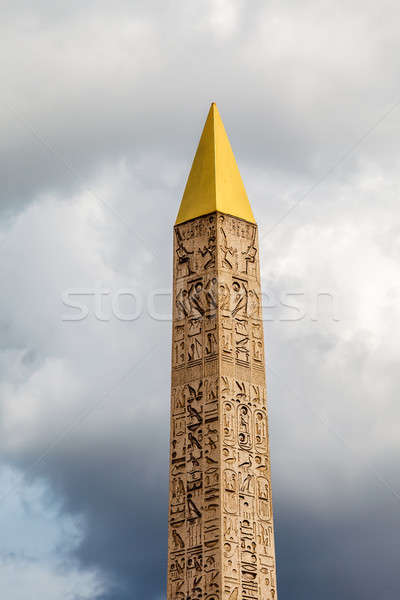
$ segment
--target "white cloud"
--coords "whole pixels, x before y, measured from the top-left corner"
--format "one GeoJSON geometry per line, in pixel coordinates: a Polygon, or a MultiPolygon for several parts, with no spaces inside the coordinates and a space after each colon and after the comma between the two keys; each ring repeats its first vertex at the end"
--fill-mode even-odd
{"type": "Polygon", "coordinates": [[[0,559],[1,570],[0,583],[3,593],[14,600],[26,600],[32,593],[44,600],[90,600],[101,591],[102,587],[91,574],[85,574],[78,571],[64,572],[52,568],[47,564],[40,564],[35,561],[17,560],[13,557],[0,559]]]}
{"type": "Polygon", "coordinates": [[[56,505],[47,503],[48,492],[42,484],[29,485],[21,482],[20,473],[10,469],[2,469],[0,478],[2,494],[1,499],[2,508],[0,521],[2,532],[2,547],[0,555],[0,584],[3,596],[17,600],[25,600],[33,594],[45,600],[89,600],[103,589],[103,584],[98,574],[94,571],[84,572],[76,568],[69,554],[79,543],[81,536],[76,523],[68,517],[61,515],[56,505]],[[15,494],[15,486],[18,486],[18,495],[15,494]]]}

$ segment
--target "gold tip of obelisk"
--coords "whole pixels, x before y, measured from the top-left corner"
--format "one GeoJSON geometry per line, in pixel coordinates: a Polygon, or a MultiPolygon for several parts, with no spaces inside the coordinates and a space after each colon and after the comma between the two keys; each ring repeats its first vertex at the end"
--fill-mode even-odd
{"type": "Polygon", "coordinates": [[[252,223],[256,223],[252,211],[231,146],[215,102],[212,102],[209,111],[185,188],[177,218],[176,225],[207,214],[217,211],[241,218],[252,223]]]}

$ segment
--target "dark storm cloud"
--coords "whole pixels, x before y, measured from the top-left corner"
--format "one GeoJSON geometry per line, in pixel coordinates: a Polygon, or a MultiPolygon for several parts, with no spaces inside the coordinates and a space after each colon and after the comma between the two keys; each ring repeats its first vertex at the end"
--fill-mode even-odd
{"type": "MultiPolygon", "coordinates": [[[[85,570],[99,570],[110,591],[98,598],[118,598],[151,597],[161,594],[166,574],[166,535],[168,490],[168,455],[165,450],[168,446],[168,394],[161,403],[154,397],[167,381],[167,369],[162,369],[149,384],[137,373],[127,380],[126,387],[111,396],[103,405],[69,429],[63,439],[53,436],[57,441],[51,450],[35,448],[34,452],[9,453],[9,462],[25,470],[27,479],[45,479],[51,483],[51,496],[55,495],[59,500],[59,509],[64,513],[78,516],[82,525],[82,541],[74,550],[73,559],[85,570]],[[130,404],[134,409],[134,414],[124,414],[122,409],[130,404]],[[43,454],[45,459],[32,465],[32,457],[43,454]],[[104,420],[114,426],[105,428],[104,420]]],[[[156,352],[150,358],[151,363],[167,364],[168,356],[166,352],[156,352]]],[[[93,398],[86,398],[84,405],[93,405],[93,398]]],[[[143,364],[147,370],[150,364],[143,364]]],[[[39,435],[38,442],[44,439],[39,435]]]]}
{"type": "MultiPolygon", "coordinates": [[[[389,600],[396,597],[400,583],[400,578],[395,567],[400,548],[396,533],[391,526],[394,505],[392,500],[371,485],[362,489],[360,506],[348,509],[344,514],[333,514],[322,508],[317,515],[304,505],[296,506],[295,501],[287,506],[283,501],[278,512],[276,526],[279,532],[277,552],[279,587],[281,597],[286,598],[298,597],[302,600],[308,598],[325,598],[329,600],[340,598],[347,600],[357,597],[373,598],[379,596],[389,600]]],[[[340,495],[340,479],[336,479],[337,487],[338,502],[340,495]]]]}
{"type": "MultiPolygon", "coordinates": [[[[84,538],[75,554],[82,567],[100,569],[110,586],[110,591],[99,597],[127,599],[134,597],[157,597],[164,588],[166,572],[168,461],[165,449],[168,445],[167,427],[162,426],[168,423],[168,412],[165,408],[162,414],[157,414],[161,421],[150,430],[148,423],[140,420],[130,423],[125,432],[118,431],[119,443],[113,438],[97,445],[96,450],[90,445],[80,450],[80,458],[75,455],[68,461],[65,455],[51,459],[51,470],[63,472],[61,494],[65,502],[65,510],[85,515],[84,538]],[[153,447],[155,434],[157,438],[157,448],[153,447]]],[[[53,481],[58,478],[54,474],[53,481]]]]}

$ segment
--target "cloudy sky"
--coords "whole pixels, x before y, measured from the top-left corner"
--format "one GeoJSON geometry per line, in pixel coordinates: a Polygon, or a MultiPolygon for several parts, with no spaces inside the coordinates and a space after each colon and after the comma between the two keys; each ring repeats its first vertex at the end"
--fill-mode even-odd
{"type": "Polygon", "coordinates": [[[400,511],[399,302],[400,217],[399,212],[400,59],[399,6],[394,0],[271,2],[230,0],[170,1],[96,0],[63,2],[15,0],[1,3],[0,52],[2,91],[0,99],[0,259],[3,285],[0,297],[0,450],[0,590],[6,600],[161,600],[165,598],[169,408],[170,328],[168,291],[171,287],[172,227],[198,139],[211,101],[216,101],[230,137],[260,230],[263,277],[279,595],[281,600],[394,600],[399,594],[400,511]]]}

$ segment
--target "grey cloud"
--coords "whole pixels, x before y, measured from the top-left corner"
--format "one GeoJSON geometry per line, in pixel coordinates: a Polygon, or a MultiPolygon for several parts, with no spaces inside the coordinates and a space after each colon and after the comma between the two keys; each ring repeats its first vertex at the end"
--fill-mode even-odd
{"type": "MultiPolygon", "coordinates": [[[[199,135],[203,116],[211,99],[219,103],[241,165],[253,164],[267,173],[272,170],[315,178],[328,169],[399,99],[392,82],[394,73],[390,58],[397,43],[396,33],[389,25],[372,36],[368,34],[376,12],[372,2],[354,27],[355,13],[342,5],[343,17],[331,8],[325,18],[312,4],[305,10],[269,7],[255,1],[250,12],[240,3],[224,3],[234,7],[239,25],[228,35],[218,35],[218,20],[212,18],[218,4],[211,2],[178,11],[170,5],[154,2],[144,8],[138,3],[120,2],[111,10],[109,5],[87,5],[57,12],[44,2],[34,9],[25,3],[22,19],[5,21],[5,41],[11,51],[4,59],[7,92],[3,100],[4,128],[3,144],[1,148],[4,187],[2,204],[14,211],[45,189],[67,194],[81,185],[105,162],[127,156],[133,162],[155,150],[188,164],[193,151],[193,137],[199,135]]],[[[373,147],[365,145],[364,152],[390,160],[395,139],[386,126],[384,140],[376,135],[373,147]]],[[[357,168],[357,162],[348,161],[349,169],[357,168]]]]}

